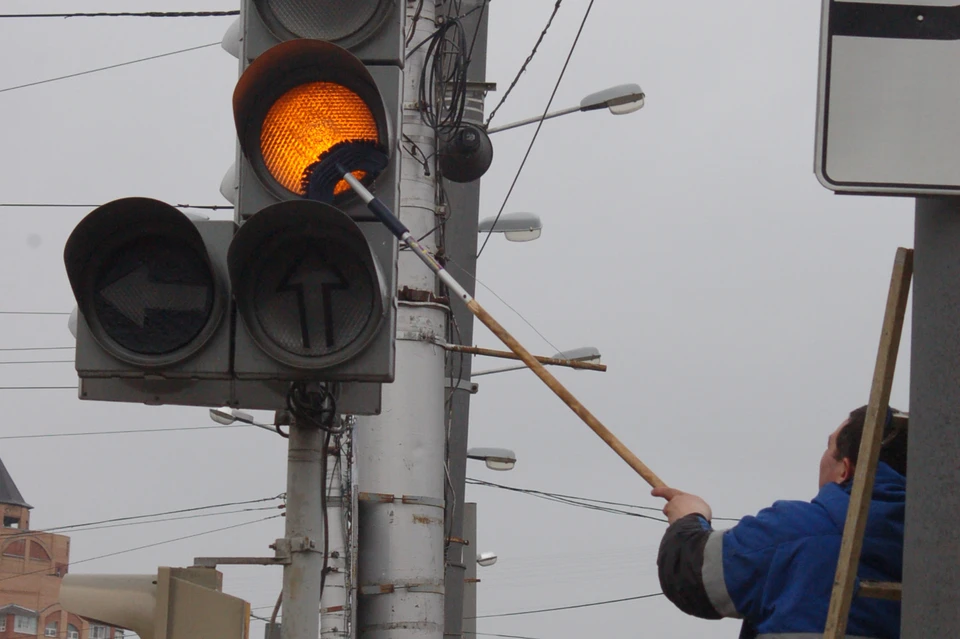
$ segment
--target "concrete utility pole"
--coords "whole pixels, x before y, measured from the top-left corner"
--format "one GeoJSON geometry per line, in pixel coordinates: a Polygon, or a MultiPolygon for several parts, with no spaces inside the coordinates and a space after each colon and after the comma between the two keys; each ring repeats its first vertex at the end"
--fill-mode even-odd
{"type": "Polygon", "coordinates": [[[291,562],[283,567],[283,589],[281,639],[311,639],[319,637],[320,626],[319,609],[323,560],[323,525],[321,505],[322,465],[324,431],[295,423],[290,426],[288,445],[287,502],[285,525],[285,538],[277,541],[277,550],[289,553],[291,562]]]}
{"type": "MultiPolygon", "coordinates": [[[[396,381],[383,387],[381,416],[359,419],[355,431],[358,480],[361,492],[359,508],[359,592],[357,636],[366,639],[442,639],[444,616],[444,499],[446,439],[444,425],[444,350],[434,342],[446,339],[448,307],[437,302],[438,285],[432,272],[409,251],[399,252],[396,381]]],[[[420,118],[419,85],[428,46],[422,46],[405,59],[402,146],[418,146],[417,158],[400,148],[394,151],[402,154],[400,218],[428,250],[436,251],[437,199],[436,173],[425,174],[422,157],[433,158],[437,144],[434,131],[420,118]]],[[[407,31],[412,30],[411,47],[435,32],[436,3],[424,1],[414,27],[412,18],[419,3],[407,0],[407,31]]]]}
{"type": "Polygon", "coordinates": [[[908,467],[902,613],[902,639],[923,639],[960,636],[960,563],[957,559],[960,546],[960,432],[960,198],[918,198],[916,209],[908,467]]]}

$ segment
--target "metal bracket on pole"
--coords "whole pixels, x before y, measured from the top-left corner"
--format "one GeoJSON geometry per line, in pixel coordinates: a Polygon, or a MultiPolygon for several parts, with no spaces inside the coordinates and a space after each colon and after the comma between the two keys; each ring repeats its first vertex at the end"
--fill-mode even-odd
{"type": "Polygon", "coordinates": [[[419,496],[398,496],[390,494],[361,492],[358,497],[359,501],[385,503],[392,503],[399,501],[404,504],[411,505],[419,505],[443,509],[446,507],[443,499],[434,498],[419,496]]]}
{"type": "Polygon", "coordinates": [[[219,565],[285,565],[290,563],[289,558],[273,557],[195,557],[193,566],[214,569],[219,565]]]}
{"type": "Polygon", "coordinates": [[[422,592],[440,594],[445,594],[444,582],[433,582],[425,581],[421,582],[407,581],[394,583],[361,585],[359,589],[360,594],[365,595],[391,594],[399,590],[405,590],[409,592],[422,592]]]}
{"type": "Polygon", "coordinates": [[[476,394],[479,390],[479,384],[462,379],[447,378],[445,388],[465,391],[471,394],[476,394]]]}

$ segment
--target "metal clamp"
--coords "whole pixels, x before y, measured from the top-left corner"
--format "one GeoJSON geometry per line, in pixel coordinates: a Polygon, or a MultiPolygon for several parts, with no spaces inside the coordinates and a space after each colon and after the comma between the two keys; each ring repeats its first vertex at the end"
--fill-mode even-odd
{"type": "Polygon", "coordinates": [[[399,501],[404,504],[411,505],[419,505],[437,508],[442,510],[445,509],[445,501],[441,498],[436,498],[421,496],[410,496],[406,495],[398,497],[392,494],[360,492],[358,496],[359,501],[383,503],[392,503],[399,501]]]}

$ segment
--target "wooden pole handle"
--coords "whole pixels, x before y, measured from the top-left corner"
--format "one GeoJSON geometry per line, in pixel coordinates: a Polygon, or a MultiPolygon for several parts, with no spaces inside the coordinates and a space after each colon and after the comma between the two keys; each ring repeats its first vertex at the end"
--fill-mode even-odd
{"type": "Polygon", "coordinates": [[[472,313],[485,325],[559,397],[611,448],[652,487],[657,488],[666,484],[633,453],[607,428],[527,350],[473,298],[466,303],[472,313]]]}

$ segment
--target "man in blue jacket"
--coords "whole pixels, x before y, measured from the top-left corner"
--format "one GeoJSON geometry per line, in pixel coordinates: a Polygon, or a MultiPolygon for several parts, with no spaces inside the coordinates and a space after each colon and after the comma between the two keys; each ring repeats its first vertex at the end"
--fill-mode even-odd
{"type": "MultiPolygon", "coordinates": [[[[669,487],[654,489],[653,495],[667,499],[664,511],[671,523],[662,540],[657,561],[661,585],[667,597],[685,613],[708,619],[735,618],[744,619],[740,639],[799,639],[823,636],[866,411],[866,406],[857,409],[829,436],[828,445],[820,461],[819,493],[811,502],[779,501],[754,517],[745,517],[729,531],[713,531],[711,507],[701,498],[669,487]]],[[[888,410],[887,418],[857,579],[901,582],[902,564],[907,440],[905,415],[888,410]]],[[[848,638],[899,639],[900,635],[900,602],[854,597],[847,629],[848,638]]]]}

